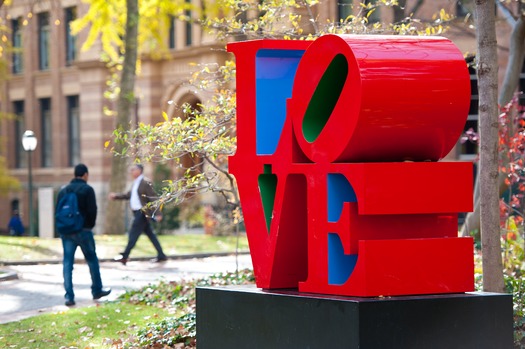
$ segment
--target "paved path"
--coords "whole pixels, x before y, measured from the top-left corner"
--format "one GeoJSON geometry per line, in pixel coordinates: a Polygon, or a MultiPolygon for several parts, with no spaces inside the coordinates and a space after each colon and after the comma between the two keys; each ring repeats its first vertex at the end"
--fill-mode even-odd
{"type": "MultiPolygon", "coordinates": [[[[0,282],[0,323],[15,321],[45,312],[65,310],[62,271],[62,264],[40,264],[38,265],[27,265],[9,266],[8,270],[18,273],[18,279],[0,282]]],[[[112,292],[110,296],[102,299],[114,300],[127,289],[139,288],[153,282],[161,280],[178,280],[185,278],[201,277],[215,273],[229,271],[235,271],[237,262],[235,256],[223,256],[184,260],[170,260],[165,263],[155,264],[148,261],[131,261],[125,266],[115,262],[101,262],[101,273],[104,287],[112,287],[112,292]]],[[[87,265],[82,263],[75,263],[73,278],[77,307],[94,304],[90,291],[91,282],[87,265]]],[[[238,260],[239,269],[251,268],[251,260],[249,255],[239,255],[238,260]]]]}

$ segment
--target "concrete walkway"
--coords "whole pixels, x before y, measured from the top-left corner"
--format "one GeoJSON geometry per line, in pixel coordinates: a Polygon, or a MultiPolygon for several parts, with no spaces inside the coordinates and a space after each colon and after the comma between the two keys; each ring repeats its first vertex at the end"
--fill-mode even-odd
{"type": "MultiPolygon", "coordinates": [[[[184,259],[171,259],[164,263],[157,264],[142,260],[135,260],[128,262],[126,266],[116,262],[108,261],[102,261],[100,265],[104,287],[112,287],[111,295],[99,301],[114,300],[128,289],[135,289],[160,280],[176,280],[202,277],[220,272],[235,271],[238,264],[239,269],[251,268],[251,257],[247,254],[240,254],[237,259],[234,255],[184,259]]],[[[0,282],[0,324],[15,321],[50,311],[60,311],[68,309],[64,304],[64,294],[62,272],[62,264],[37,264],[33,265],[11,265],[2,268],[19,278],[11,278],[0,282]]],[[[75,263],[73,278],[77,307],[95,304],[91,297],[89,269],[85,263],[75,263]]]]}

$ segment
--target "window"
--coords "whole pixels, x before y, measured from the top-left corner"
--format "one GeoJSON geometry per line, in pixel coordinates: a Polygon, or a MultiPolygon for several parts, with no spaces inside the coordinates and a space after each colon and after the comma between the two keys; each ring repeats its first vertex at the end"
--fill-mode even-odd
{"type": "Polygon", "coordinates": [[[169,29],[169,44],[168,42],[169,49],[175,49],[176,47],[176,36],[175,27],[176,25],[174,16],[170,16],[169,29]]]}
{"type": "Polygon", "coordinates": [[[13,104],[13,114],[15,114],[15,122],[14,139],[15,143],[14,147],[15,165],[16,168],[21,168],[26,167],[27,159],[27,155],[23,148],[22,143],[22,137],[25,130],[24,104],[24,101],[14,101],[13,104]]]}
{"type": "Polygon", "coordinates": [[[80,120],[79,97],[77,96],[67,96],[67,108],[69,144],[69,166],[74,166],[80,162],[80,120]]]}
{"type": "MultiPolygon", "coordinates": [[[[477,144],[470,140],[467,140],[461,144],[460,151],[460,158],[465,160],[470,159],[474,159],[478,152],[478,144],[477,144]]],[[[477,133],[478,131],[478,121],[476,116],[476,119],[471,119],[469,118],[466,122],[463,133],[471,130],[477,133]]]]}
{"type": "Polygon", "coordinates": [[[475,63],[475,56],[471,56],[466,58],[467,63],[470,76],[471,94],[471,101],[469,111],[469,116],[476,116],[477,118],[478,113],[479,101],[478,90],[477,73],[474,65],[475,63]]]}
{"type": "Polygon", "coordinates": [[[348,16],[352,15],[352,0],[338,0],[337,6],[338,14],[338,20],[342,20],[344,21],[348,16]]]}
{"type": "Polygon", "coordinates": [[[12,45],[13,49],[12,64],[12,74],[19,74],[23,72],[23,60],[22,45],[23,47],[22,38],[22,27],[21,22],[22,20],[20,16],[19,18],[12,20],[12,45]]]}
{"type": "Polygon", "coordinates": [[[72,21],[74,21],[77,17],[77,12],[76,7],[70,7],[65,9],[65,37],[66,59],[66,65],[71,65],[75,60],[77,55],[76,40],[76,36],[72,35],[70,26],[72,21]]]}
{"type": "MultiPolygon", "coordinates": [[[[475,5],[473,0],[456,0],[455,3],[456,17],[463,19],[469,17],[473,17],[474,13],[475,5]]],[[[497,15],[498,9],[498,2],[497,0],[494,6],[495,15],[497,15]]]]}
{"type": "Polygon", "coordinates": [[[41,130],[42,146],[41,145],[42,161],[42,167],[52,167],[52,129],[51,106],[51,98],[44,98],[39,100],[40,104],[41,130]]]}
{"type": "Polygon", "coordinates": [[[456,17],[462,18],[467,16],[470,13],[468,9],[465,5],[465,1],[456,1],[456,17]]]}
{"type": "MultiPolygon", "coordinates": [[[[185,10],[185,16],[187,17],[186,26],[186,46],[191,46],[192,44],[192,21],[191,23],[192,15],[191,10],[185,10]]],[[[191,4],[191,0],[186,0],[187,5],[188,4],[191,4]]]]}
{"type": "MultiPolygon", "coordinates": [[[[466,61],[470,76],[471,94],[471,98],[469,112],[467,120],[464,128],[464,132],[471,130],[477,133],[478,131],[478,115],[479,101],[477,81],[477,75],[475,67],[475,56],[470,56],[466,58],[466,61]]],[[[471,160],[475,158],[478,153],[478,144],[474,143],[470,141],[466,141],[460,145],[460,153],[459,155],[460,159],[471,160]]]]}
{"type": "Polygon", "coordinates": [[[49,69],[49,58],[50,54],[49,49],[50,30],[49,19],[49,12],[38,13],[38,43],[39,65],[39,70],[45,70],[49,69]]]}
{"type": "Polygon", "coordinates": [[[519,96],[518,94],[519,104],[521,106],[525,106],[525,61],[522,66],[521,72],[519,76],[519,84],[518,88],[519,96]]]}

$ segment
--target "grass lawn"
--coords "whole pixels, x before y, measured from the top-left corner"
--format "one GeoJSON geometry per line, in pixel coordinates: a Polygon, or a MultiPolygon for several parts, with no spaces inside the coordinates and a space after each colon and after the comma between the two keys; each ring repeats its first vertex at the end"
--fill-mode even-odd
{"type": "Polygon", "coordinates": [[[253,272],[249,270],[241,270],[237,273],[221,273],[196,280],[162,281],[134,290],[129,290],[116,301],[98,303],[92,306],[80,308],[72,308],[53,313],[44,314],[21,320],[0,325],[0,348],[74,349],[159,348],[195,348],[196,326],[196,319],[195,315],[196,303],[195,285],[208,286],[239,284],[250,284],[254,282],[253,272]]]}
{"type": "MultiPolygon", "coordinates": [[[[44,239],[28,237],[18,237],[0,236],[0,264],[7,262],[42,260],[54,260],[61,261],[62,255],[62,247],[60,238],[44,239]]],[[[179,234],[175,235],[160,235],[159,239],[166,254],[171,255],[216,252],[231,252],[235,251],[237,240],[236,236],[213,236],[201,234],[179,234]]],[[[98,259],[112,258],[124,249],[127,242],[127,235],[95,235],[98,259]]],[[[157,254],[151,243],[144,234],[140,238],[130,257],[153,257],[157,254]]],[[[240,250],[248,250],[246,235],[241,233],[238,241],[240,250]]],[[[77,257],[82,258],[81,252],[77,250],[77,257]]]]}
{"type": "Polygon", "coordinates": [[[148,323],[155,322],[170,315],[167,311],[158,307],[143,305],[136,305],[124,302],[108,302],[100,305],[83,308],[74,308],[61,312],[45,314],[23,320],[0,325],[0,348],[33,348],[46,349],[69,348],[115,348],[115,344],[121,341],[125,341],[148,323]]]}

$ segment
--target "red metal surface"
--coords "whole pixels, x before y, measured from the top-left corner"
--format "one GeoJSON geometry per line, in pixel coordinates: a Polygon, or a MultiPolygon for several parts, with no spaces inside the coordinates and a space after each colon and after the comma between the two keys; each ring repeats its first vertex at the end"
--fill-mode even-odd
{"type": "Polygon", "coordinates": [[[305,53],[297,70],[289,114],[293,121],[296,138],[302,150],[314,162],[361,162],[410,160],[415,161],[438,160],[444,157],[456,143],[463,128],[470,104],[470,82],[467,66],[460,51],[447,38],[400,36],[326,35],[314,41],[305,53]],[[333,94],[340,93],[337,103],[331,114],[325,116],[328,120],[316,140],[308,142],[303,135],[305,113],[312,103],[312,97],[333,58],[342,56],[348,65],[347,77],[341,90],[335,90],[333,94]]]}
{"type": "Polygon", "coordinates": [[[356,267],[347,282],[342,285],[330,285],[323,273],[309,272],[308,280],[299,286],[299,291],[303,292],[355,296],[385,296],[450,293],[459,293],[473,290],[474,277],[471,239],[457,238],[442,238],[435,239],[368,240],[359,241],[359,257],[356,267]]]}
{"type": "Polygon", "coordinates": [[[400,295],[461,292],[473,291],[473,245],[471,238],[457,238],[457,213],[472,210],[472,168],[470,163],[422,162],[400,162],[407,158],[418,160],[436,160],[444,156],[456,142],[467,116],[470,91],[466,65],[458,51],[446,38],[427,38],[341,36],[328,35],[313,42],[265,40],[230,44],[227,48],[237,56],[237,92],[238,138],[237,153],[229,159],[230,170],[237,180],[257,285],[265,289],[298,287],[303,292],[361,296],[400,295]],[[259,155],[256,151],[257,86],[256,71],[256,54],[261,49],[290,50],[305,51],[297,69],[291,97],[277,147],[273,154],[259,155]],[[336,220],[328,218],[334,204],[328,197],[346,190],[356,195],[348,195],[336,220]],[[344,256],[334,260],[328,246],[329,236],[340,241],[344,256]],[[341,283],[329,282],[334,273],[331,263],[339,264],[336,269],[348,270],[349,276],[341,283]],[[337,174],[340,183],[331,192],[328,188],[328,178],[337,174]],[[345,61],[348,65],[344,78],[337,77],[345,61]]]}

